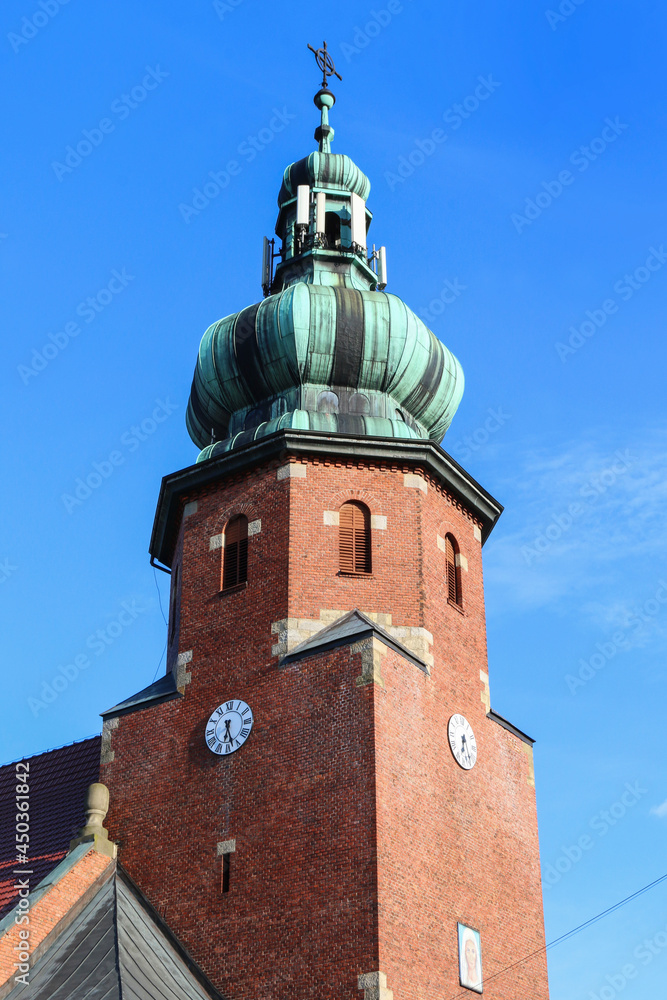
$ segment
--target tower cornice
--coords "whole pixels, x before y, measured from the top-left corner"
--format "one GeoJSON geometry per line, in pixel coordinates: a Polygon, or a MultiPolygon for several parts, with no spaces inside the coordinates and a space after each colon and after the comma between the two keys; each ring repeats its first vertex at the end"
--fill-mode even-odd
{"type": "Polygon", "coordinates": [[[173,547],[180,524],[182,506],[199,490],[227,476],[243,472],[271,461],[283,461],[289,456],[309,456],[348,460],[381,462],[390,465],[419,467],[429,474],[479,522],[484,544],[503,510],[503,506],[465,471],[443,448],[431,441],[366,436],[362,438],[343,434],[323,434],[316,431],[285,429],[270,436],[188,467],[164,477],[162,481],[149,549],[151,556],[164,565],[171,566],[173,547]]]}

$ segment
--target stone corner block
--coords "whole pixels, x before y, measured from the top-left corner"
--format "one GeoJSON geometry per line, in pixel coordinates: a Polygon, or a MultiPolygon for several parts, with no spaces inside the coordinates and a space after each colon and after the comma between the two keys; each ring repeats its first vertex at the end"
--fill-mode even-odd
{"type": "Polygon", "coordinates": [[[527,784],[533,788],[535,788],[535,781],[534,758],[533,750],[532,746],[522,742],[521,747],[528,757],[529,769],[528,771],[527,784]]]}
{"type": "Polygon", "coordinates": [[[217,855],[220,856],[225,854],[234,853],[236,850],[236,839],[231,839],[223,842],[218,842],[217,847],[217,855]]]}
{"type": "Polygon", "coordinates": [[[421,490],[426,494],[428,490],[428,486],[425,480],[421,476],[411,473],[404,473],[404,486],[410,488],[416,488],[421,490]]]}
{"type": "Polygon", "coordinates": [[[339,511],[333,511],[325,510],[323,513],[323,524],[330,526],[339,526],[339,511]]]}
{"type": "Polygon", "coordinates": [[[371,637],[352,644],[349,649],[353,653],[360,653],[362,670],[361,675],[355,679],[357,687],[365,686],[369,684],[377,684],[381,689],[385,687],[381,672],[382,658],[387,654],[387,648],[384,643],[373,637],[371,637]]]}
{"type": "Polygon", "coordinates": [[[213,551],[224,547],[224,536],[222,532],[218,534],[210,537],[209,542],[209,551],[213,551]]]}
{"type": "Polygon", "coordinates": [[[379,971],[358,975],[358,989],[364,991],[364,1000],[393,1000],[393,992],[387,988],[387,976],[383,973],[379,971]]]}
{"type": "Polygon", "coordinates": [[[248,527],[248,536],[251,537],[260,533],[262,524],[261,519],[256,519],[249,522],[248,527]]]}
{"type": "Polygon", "coordinates": [[[384,515],[371,515],[371,529],[380,530],[387,530],[387,517],[384,515]]]}
{"type": "Polygon", "coordinates": [[[475,524],[473,531],[474,537],[477,541],[481,542],[482,538],[482,536],[480,528],[476,525],[475,524]]]}
{"type": "Polygon", "coordinates": [[[100,764],[107,764],[113,762],[115,758],[115,752],[111,749],[112,731],[118,728],[120,721],[118,716],[113,718],[104,720],[102,728],[101,747],[100,764]]]}
{"type": "Polygon", "coordinates": [[[487,715],[491,709],[490,691],[488,674],[480,670],[480,679],[482,683],[482,688],[480,696],[482,704],[484,705],[487,715]]]}
{"type": "Polygon", "coordinates": [[[307,477],[307,469],[306,465],[299,463],[288,463],[277,468],[277,480],[290,479],[301,479],[307,477]]]}
{"type": "Polygon", "coordinates": [[[185,504],[183,512],[183,516],[187,517],[197,512],[198,507],[198,503],[195,499],[195,501],[191,501],[185,504]]]}

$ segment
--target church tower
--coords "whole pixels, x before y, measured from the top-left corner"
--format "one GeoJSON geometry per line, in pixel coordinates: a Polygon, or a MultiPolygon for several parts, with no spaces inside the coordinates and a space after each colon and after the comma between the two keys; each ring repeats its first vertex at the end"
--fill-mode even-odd
{"type": "Polygon", "coordinates": [[[101,779],[110,788],[109,836],[118,843],[119,861],[227,1000],[445,1000],[482,993],[491,1000],[548,1000],[531,739],[490,708],[481,549],[503,508],[439,446],[461,399],[464,375],[457,360],[400,298],[386,291],[386,254],[368,248],[370,179],[346,156],[332,151],[330,56],[317,50],[324,85],[314,99],[321,116],[315,151],[285,169],[274,241],[265,241],[262,300],[211,325],[201,341],[187,415],[188,431],[201,450],[195,465],[163,478],[151,541],[151,558],[172,574],[166,675],[104,714],[101,779]]]}

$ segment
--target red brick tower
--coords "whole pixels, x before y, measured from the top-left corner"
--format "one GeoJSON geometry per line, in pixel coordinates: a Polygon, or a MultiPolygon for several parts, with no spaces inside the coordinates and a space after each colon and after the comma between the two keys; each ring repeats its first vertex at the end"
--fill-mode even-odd
{"type": "Polygon", "coordinates": [[[493,1000],[548,1000],[531,740],[489,708],[481,548],[502,509],[439,445],[463,390],[458,362],[399,298],[386,293],[385,253],[366,254],[369,181],[347,157],[330,153],[332,94],[325,88],[315,98],[322,113],[317,152],[287,168],[279,197],[278,250],[265,256],[265,300],[213,325],[202,340],[188,414],[189,433],[204,448],[196,465],[164,478],[151,543],[152,556],[172,571],[167,674],[160,681],[104,714],[101,778],[110,788],[109,830],[122,864],[228,1000],[284,998],[357,1000],[445,1000],[482,993],[493,1000]]]}

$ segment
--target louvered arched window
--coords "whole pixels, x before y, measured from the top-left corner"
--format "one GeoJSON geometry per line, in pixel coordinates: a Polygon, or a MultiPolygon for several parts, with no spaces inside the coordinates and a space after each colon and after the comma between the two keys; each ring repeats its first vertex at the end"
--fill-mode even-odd
{"type": "Polygon", "coordinates": [[[246,515],[238,515],[230,520],[225,528],[224,537],[222,583],[222,590],[229,589],[247,581],[248,541],[248,521],[246,515]]]}
{"type": "Polygon", "coordinates": [[[371,573],[371,551],[370,512],[365,505],[356,501],[350,501],[343,504],[339,512],[339,562],[340,572],[345,573],[367,574],[371,573]]]}
{"type": "Polygon", "coordinates": [[[461,569],[460,562],[458,558],[459,553],[459,549],[455,539],[451,534],[447,534],[445,540],[446,568],[447,595],[448,601],[460,607],[462,606],[461,569]]]}

